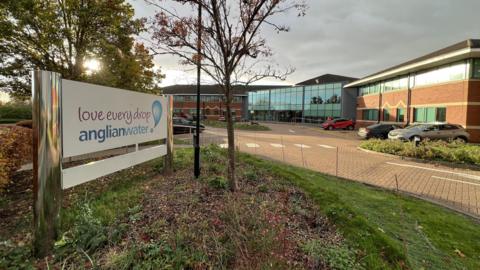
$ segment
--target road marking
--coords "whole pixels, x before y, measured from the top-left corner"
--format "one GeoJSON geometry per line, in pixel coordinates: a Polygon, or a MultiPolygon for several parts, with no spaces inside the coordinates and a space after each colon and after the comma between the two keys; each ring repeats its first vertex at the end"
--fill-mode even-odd
{"type": "Polygon", "coordinates": [[[321,147],[329,149],[334,149],[335,147],[328,145],[318,144],[319,147],[321,147]]]}
{"type": "Polygon", "coordinates": [[[430,176],[433,178],[445,180],[455,182],[466,184],[477,186],[480,186],[480,184],[474,183],[463,181],[451,179],[443,177],[435,176],[430,176]]]}
{"type": "Polygon", "coordinates": [[[480,176],[467,174],[463,173],[459,173],[443,170],[429,168],[418,166],[413,165],[405,164],[390,162],[386,162],[387,164],[399,166],[404,167],[408,167],[420,169],[437,172],[443,173],[450,174],[458,175],[462,177],[475,180],[480,181],[480,176]]]}
{"type": "Polygon", "coordinates": [[[312,148],[310,146],[303,144],[293,144],[296,146],[300,148],[312,148]]]}
{"type": "Polygon", "coordinates": [[[256,148],[261,147],[257,144],[253,143],[246,143],[246,146],[250,148],[256,148]]]}
{"type": "Polygon", "coordinates": [[[284,148],[285,146],[281,144],[276,144],[272,143],[270,144],[272,147],[279,148],[284,148]]]}
{"type": "Polygon", "coordinates": [[[291,133],[295,133],[295,131],[291,129],[289,129],[290,134],[291,133]]]}

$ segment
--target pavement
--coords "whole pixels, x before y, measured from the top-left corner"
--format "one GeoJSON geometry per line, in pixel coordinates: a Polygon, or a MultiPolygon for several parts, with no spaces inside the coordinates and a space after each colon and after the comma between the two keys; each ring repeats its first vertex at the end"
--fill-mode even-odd
{"type": "MultiPolygon", "coordinates": [[[[332,175],[384,188],[402,191],[443,205],[476,217],[480,217],[480,171],[443,165],[406,160],[399,157],[364,151],[358,148],[361,141],[354,131],[326,131],[317,127],[286,124],[264,124],[270,127],[272,131],[235,131],[235,146],[241,151],[332,175]]],[[[201,137],[204,144],[214,143],[227,148],[226,129],[207,128],[201,137]]]]}

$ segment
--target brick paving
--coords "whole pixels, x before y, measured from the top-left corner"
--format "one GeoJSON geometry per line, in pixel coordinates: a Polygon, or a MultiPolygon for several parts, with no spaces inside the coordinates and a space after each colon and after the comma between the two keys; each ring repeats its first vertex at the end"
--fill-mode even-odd
{"type": "MultiPolygon", "coordinates": [[[[480,171],[457,168],[405,160],[399,157],[390,156],[366,152],[358,149],[360,141],[354,132],[342,131],[324,131],[315,127],[296,126],[281,124],[268,124],[273,131],[264,132],[236,131],[236,147],[241,151],[303,167],[324,173],[362,182],[389,189],[396,189],[397,183],[399,189],[449,206],[455,209],[480,217],[480,171]]],[[[224,140],[226,133],[224,129],[209,129],[204,132],[203,143],[226,144],[224,140]]]]}

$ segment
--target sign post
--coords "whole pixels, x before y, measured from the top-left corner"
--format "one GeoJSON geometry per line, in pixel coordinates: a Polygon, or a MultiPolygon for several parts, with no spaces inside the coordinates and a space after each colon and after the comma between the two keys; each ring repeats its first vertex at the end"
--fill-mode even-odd
{"type": "Polygon", "coordinates": [[[49,254],[53,248],[55,240],[59,238],[60,216],[63,190],[165,155],[165,173],[173,173],[173,127],[172,122],[173,96],[160,96],[62,79],[60,74],[51,71],[32,71],[33,153],[33,199],[34,234],[33,244],[35,256],[40,258],[49,254]],[[110,157],[63,169],[61,160],[74,157],[78,160],[84,160],[93,156],[98,157],[110,157]],[[141,143],[165,140],[162,144],[151,146],[139,146],[141,143]],[[123,152],[122,147],[135,145],[134,151],[123,152]]]}
{"type": "Polygon", "coordinates": [[[62,138],[61,133],[62,129],[61,124],[61,93],[62,87],[60,74],[52,72],[36,70],[32,73],[33,137],[33,191],[34,203],[33,207],[34,227],[34,254],[38,257],[43,257],[47,255],[53,247],[55,239],[57,239],[60,225],[60,220],[59,216],[62,198],[62,138]]]}

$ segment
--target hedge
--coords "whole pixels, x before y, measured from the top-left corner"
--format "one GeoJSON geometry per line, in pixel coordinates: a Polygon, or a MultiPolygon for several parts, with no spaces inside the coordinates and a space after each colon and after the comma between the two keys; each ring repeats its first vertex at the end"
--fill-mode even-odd
{"type": "Polygon", "coordinates": [[[478,145],[460,143],[456,142],[436,141],[422,141],[418,147],[415,147],[414,143],[410,142],[404,142],[397,140],[369,140],[361,143],[360,147],[369,150],[396,155],[416,158],[428,160],[435,160],[476,165],[480,166],[480,146],[478,145]]]}
{"type": "Polygon", "coordinates": [[[15,104],[9,104],[5,105],[1,105],[0,108],[0,120],[4,119],[15,120],[15,119],[19,120],[32,119],[32,110],[31,105],[15,104]]]}

